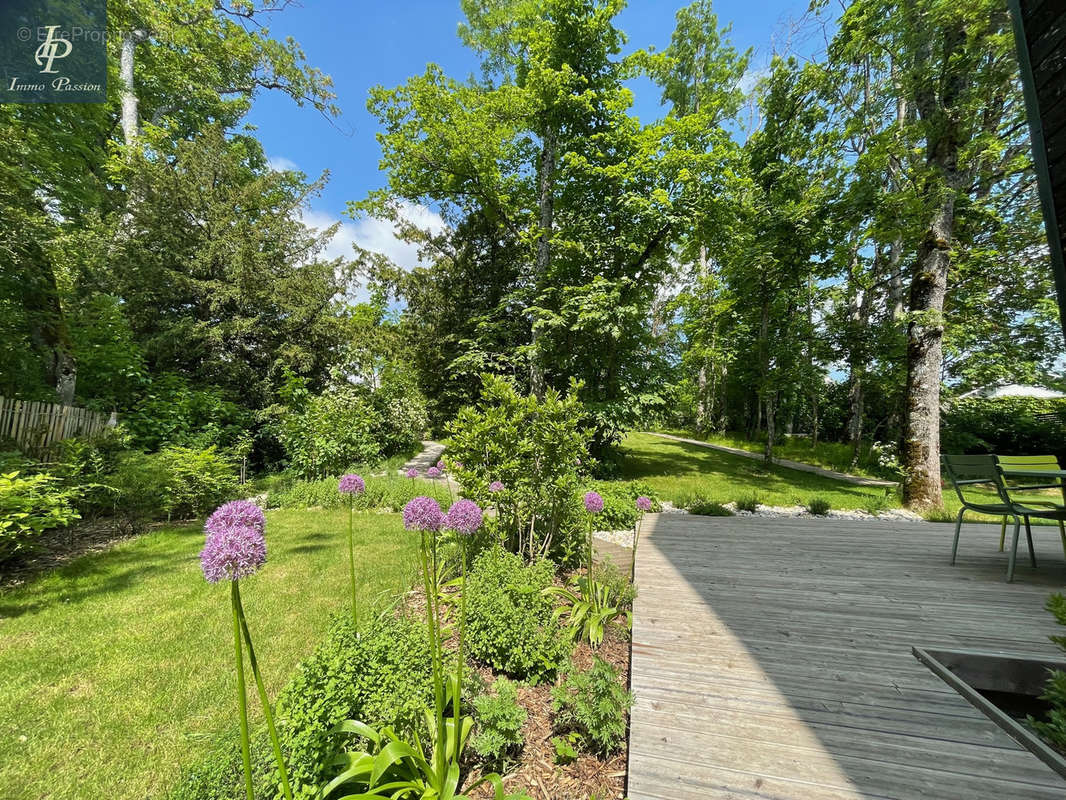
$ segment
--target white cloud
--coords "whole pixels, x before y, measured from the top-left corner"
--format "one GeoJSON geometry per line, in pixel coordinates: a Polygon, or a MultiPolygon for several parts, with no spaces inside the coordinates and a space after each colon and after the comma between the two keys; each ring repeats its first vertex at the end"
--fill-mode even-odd
{"type": "MultiPolygon", "coordinates": [[[[353,257],[353,244],[367,250],[383,254],[399,267],[409,270],[419,266],[428,266],[430,262],[418,257],[418,244],[406,242],[398,238],[396,229],[390,221],[373,218],[363,218],[356,221],[343,221],[325,212],[310,210],[303,213],[303,219],[306,224],[320,230],[340,222],[340,226],[324,253],[327,258],[343,257],[349,259],[353,257]]],[[[401,214],[405,220],[433,233],[439,233],[447,227],[439,214],[424,206],[403,202],[401,206],[401,214]]]]}
{"type": "Polygon", "coordinates": [[[267,158],[267,164],[270,169],[274,171],[281,172],[295,170],[299,170],[298,165],[293,161],[287,158],[279,156],[272,156],[267,158]]]}
{"type": "MultiPolygon", "coordinates": [[[[354,221],[340,219],[328,213],[314,210],[308,210],[303,213],[303,221],[311,227],[321,230],[339,222],[337,231],[321,255],[330,259],[340,257],[351,260],[354,256],[353,245],[385,255],[390,261],[405,270],[411,270],[418,266],[428,266],[430,262],[418,257],[418,245],[400,240],[394,226],[390,221],[373,218],[364,218],[354,221]]],[[[423,229],[436,233],[443,231],[446,225],[440,215],[425,206],[404,202],[401,206],[401,213],[404,219],[423,229]]],[[[349,294],[356,301],[365,300],[368,296],[363,285],[350,288],[349,294]]]]}
{"type": "Polygon", "coordinates": [[[771,71],[769,65],[757,68],[749,67],[741,77],[738,86],[743,93],[749,94],[754,90],[759,82],[770,75],[771,71]]]}

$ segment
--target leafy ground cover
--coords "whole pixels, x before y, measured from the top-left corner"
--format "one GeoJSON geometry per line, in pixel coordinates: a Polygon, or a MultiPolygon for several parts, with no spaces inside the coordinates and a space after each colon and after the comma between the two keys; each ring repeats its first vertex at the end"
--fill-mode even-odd
{"type": "MultiPolygon", "coordinates": [[[[162,795],[184,765],[198,760],[233,728],[235,691],[227,587],[206,584],[197,559],[204,537],[198,525],[165,528],[80,559],[24,585],[0,592],[0,784],[8,798],[139,798],[162,795]]],[[[346,552],[347,513],[343,511],[275,511],[268,515],[268,563],[261,573],[241,584],[269,691],[274,695],[324,636],[332,613],[342,610],[349,589],[346,552]]],[[[356,540],[360,561],[367,566],[359,576],[362,608],[392,600],[410,582],[416,561],[416,539],[404,533],[398,514],[357,515],[356,540]]]]}

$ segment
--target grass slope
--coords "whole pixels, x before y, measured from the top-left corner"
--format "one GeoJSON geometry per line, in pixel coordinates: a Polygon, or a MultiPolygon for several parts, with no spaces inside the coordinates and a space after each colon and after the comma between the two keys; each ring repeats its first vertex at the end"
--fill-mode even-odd
{"type": "MultiPolygon", "coordinates": [[[[207,584],[200,573],[198,555],[204,538],[198,525],[158,530],[103,553],[87,556],[30,584],[0,593],[0,785],[5,799],[138,798],[161,796],[183,765],[198,760],[218,737],[235,729],[236,705],[228,586],[207,584]]],[[[347,610],[347,514],[343,511],[281,511],[268,514],[268,563],[260,574],[242,583],[242,593],[262,669],[272,697],[324,634],[331,614],[347,610]]],[[[414,577],[416,539],[405,535],[398,514],[357,516],[363,608],[392,597],[414,577]]],[[[249,700],[258,718],[258,700],[249,700]]]]}
{"type": "Polygon", "coordinates": [[[693,496],[700,495],[710,500],[724,503],[756,494],[760,503],[780,506],[805,505],[814,497],[825,498],[834,509],[865,509],[894,507],[899,505],[895,491],[874,487],[863,487],[805,472],[766,464],[760,461],[641,433],[632,433],[623,440],[623,477],[645,480],[665,499],[680,505],[693,496]]]}
{"type": "MultiPolygon", "coordinates": [[[[821,440],[815,447],[808,437],[788,437],[774,445],[774,457],[791,460],[863,477],[896,480],[890,476],[880,474],[876,468],[869,443],[864,443],[860,451],[858,463],[853,464],[853,449],[849,444],[821,440]]],[[[749,440],[734,432],[702,435],[693,431],[679,430],[665,430],[666,433],[760,454],[765,451],[765,441],[749,440]]]]}

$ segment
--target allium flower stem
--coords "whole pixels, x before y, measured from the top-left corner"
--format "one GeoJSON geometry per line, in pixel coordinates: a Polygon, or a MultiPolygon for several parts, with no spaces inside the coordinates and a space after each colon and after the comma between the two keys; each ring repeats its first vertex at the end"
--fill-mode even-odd
{"type": "Polygon", "coordinates": [[[436,745],[433,752],[437,763],[438,774],[445,775],[446,761],[445,745],[446,735],[444,723],[444,690],[442,678],[442,666],[437,614],[435,601],[437,584],[435,557],[436,532],[428,532],[432,537],[433,557],[427,552],[426,539],[427,532],[423,531],[420,552],[420,557],[424,579],[426,604],[427,628],[431,658],[435,707],[436,745]]]}
{"type": "Polygon", "coordinates": [[[244,639],[248,649],[249,661],[263,710],[278,767],[284,794],[286,800],[292,800],[292,794],[281,748],[270,704],[257,662],[246,618],[239,594],[238,581],[233,581],[234,595],[236,599],[236,606],[244,639]]]}
{"type": "Polygon", "coordinates": [[[358,619],[357,612],[357,592],[355,558],[354,537],[354,496],[349,494],[349,512],[348,539],[350,562],[350,581],[352,612],[352,619],[353,629],[357,630],[358,619]]]}
{"type": "Polygon", "coordinates": [[[244,676],[241,629],[240,620],[240,600],[237,580],[232,580],[231,585],[231,600],[233,619],[236,670],[238,694],[239,718],[241,741],[241,751],[246,793],[247,800],[254,800],[250,753],[246,690],[244,676]]]}
{"type": "Polygon", "coordinates": [[[588,547],[588,566],[587,583],[589,598],[586,599],[591,599],[592,592],[593,570],[593,517],[589,514],[588,547]]]}
{"type": "MultiPolygon", "coordinates": [[[[456,694],[453,700],[454,712],[454,730],[457,738],[462,730],[460,717],[461,707],[461,697],[463,682],[463,643],[465,623],[466,571],[466,539],[460,535],[459,540],[460,552],[461,586],[458,632],[456,678],[456,694]]],[[[456,744],[457,750],[456,757],[458,757],[458,739],[456,744]]]]}

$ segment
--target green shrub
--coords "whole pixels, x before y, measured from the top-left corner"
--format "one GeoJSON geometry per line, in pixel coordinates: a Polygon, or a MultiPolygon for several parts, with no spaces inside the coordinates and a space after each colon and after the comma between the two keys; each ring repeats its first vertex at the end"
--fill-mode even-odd
{"type": "Polygon", "coordinates": [[[466,643],[471,656],[514,678],[536,681],[551,677],[567,654],[569,645],[552,619],[554,602],[541,592],[553,584],[554,567],[550,562],[542,560],[526,567],[521,557],[493,546],[479,555],[467,577],[466,595],[467,613],[466,643]]]}
{"type": "Polygon", "coordinates": [[[123,425],[128,429],[133,447],[148,451],[154,451],[170,445],[201,449],[213,446],[230,449],[245,447],[248,440],[247,431],[254,426],[255,420],[251,412],[228,399],[222,390],[214,387],[205,389],[191,387],[186,378],[172,373],[166,373],[155,378],[140,392],[140,398],[134,408],[122,415],[123,425]]]}
{"type": "Polygon", "coordinates": [[[202,449],[171,446],[156,454],[168,476],[165,490],[167,512],[178,518],[191,518],[204,516],[219,505],[237,494],[238,480],[234,466],[213,446],[202,449]]]}
{"type": "MultiPolygon", "coordinates": [[[[400,511],[409,500],[418,495],[432,496],[445,507],[450,503],[450,496],[446,485],[440,481],[416,480],[395,476],[365,478],[366,492],[357,499],[357,509],[400,511]]],[[[347,498],[340,495],[337,489],[338,478],[331,477],[312,481],[294,481],[288,486],[268,495],[269,506],[288,509],[321,508],[338,508],[347,507],[347,498]]]]}
{"type": "Polygon", "coordinates": [[[112,489],[115,513],[136,531],[150,521],[171,517],[183,518],[202,517],[222,503],[238,495],[238,484],[235,467],[212,446],[202,450],[180,447],[169,447],[155,454],[129,453],[119,458],[116,470],[101,479],[112,489]]]}
{"type": "Polygon", "coordinates": [[[376,413],[376,421],[373,430],[381,456],[386,457],[404,452],[419,443],[424,436],[428,425],[426,402],[415,380],[409,375],[400,372],[394,367],[386,367],[378,387],[371,395],[371,401],[376,413]]]}
{"type": "Polygon", "coordinates": [[[699,495],[695,495],[685,500],[683,507],[691,514],[707,516],[733,516],[734,512],[718,501],[712,500],[699,495]]]}
{"type": "Polygon", "coordinates": [[[475,698],[476,729],[471,743],[474,751],[492,764],[505,769],[507,760],[521,748],[523,741],[521,732],[528,715],[526,710],[519,704],[516,685],[504,677],[500,677],[493,684],[492,693],[483,694],[475,698]]]}
{"type": "Polygon", "coordinates": [[[648,484],[640,481],[604,481],[594,483],[589,487],[582,487],[580,494],[590,488],[598,492],[604,498],[604,510],[595,516],[597,529],[608,530],[622,530],[634,528],[640,514],[635,505],[636,499],[642,495],[651,499],[653,504],[653,512],[660,510],[661,505],[655,492],[648,484]]]}
{"type": "Polygon", "coordinates": [[[1021,397],[971,398],[954,401],[942,416],[942,452],[968,454],[993,453],[1017,455],[1050,453],[1066,461],[1066,398],[1049,399],[1021,397]]]}
{"type": "Polygon", "coordinates": [[[753,494],[741,497],[737,500],[736,505],[737,510],[752,513],[756,512],[760,503],[757,495],[753,494]]]}
{"type": "Polygon", "coordinates": [[[580,424],[585,410],[577,396],[577,384],[566,397],[549,388],[542,399],[519,393],[512,383],[497,377],[483,376],[484,388],[479,406],[463,408],[449,428],[448,460],[454,466],[454,472],[466,496],[482,504],[495,506],[499,511],[499,521],[508,546],[514,550],[522,549],[531,559],[571,545],[560,540],[580,527],[574,511],[579,485],[579,461],[587,458],[588,431],[580,424]],[[487,490],[493,481],[501,481],[506,488],[496,495],[487,490]],[[530,530],[535,538],[529,542],[530,530]]]}
{"type": "MultiPolygon", "coordinates": [[[[1044,720],[1039,720],[1029,717],[1029,722],[1038,733],[1061,751],[1066,750],[1066,671],[1052,670],[1041,698],[1049,702],[1051,707],[1044,720]]],[[[1048,599],[1046,607],[1054,616],[1058,624],[1066,626],[1066,596],[1055,594],[1048,599]]],[[[1066,636],[1051,636],[1051,640],[1066,652],[1066,636]]]]}
{"type": "Polygon", "coordinates": [[[150,521],[166,518],[168,512],[167,496],[165,490],[171,476],[163,460],[157,455],[132,452],[119,457],[115,471],[102,479],[112,490],[112,501],[116,517],[128,527],[131,532],[141,531],[150,521]]]}
{"type": "Polygon", "coordinates": [[[330,731],[334,725],[347,719],[357,719],[375,727],[387,725],[402,733],[423,726],[423,709],[433,701],[425,626],[411,619],[387,615],[366,626],[357,637],[348,620],[340,620],[331,629],[326,639],[297,671],[278,699],[279,732],[288,755],[287,766],[295,795],[312,798],[324,778],[323,767],[328,767],[328,757],[337,745],[337,737],[330,731]]]}
{"type": "Polygon", "coordinates": [[[408,451],[420,441],[427,424],[424,399],[412,382],[387,371],[377,389],[347,384],[331,388],[319,395],[311,394],[304,379],[290,375],[282,394],[286,406],[279,411],[278,437],[288,459],[289,467],[299,478],[313,479],[340,474],[355,465],[373,464],[394,455],[408,451]]]}
{"type": "Polygon", "coordinates": [[[330,390],[320,395],[312,395],[303,388],[290,388],[290,401],[293,405],[282,417],[279,433],[279,439],[285,451],[290,469],[301,478],[310,479],[339,474],[352,464],[374,461],[379,457],[380,447],[373,430],[378,418],[364,392],[351,385],[330,390]]]}
{"type": "Polygon", "coordinates": [[[583,748],[602,756],[606,756],[617,750],[625,740],[626,720],[632,701],[631,695],[621,684],[618,671],[600,657],[594,657],[593,666],[587,672],[571,671],[563,683],[553,687],[552,694],[556,728],[561,732],[577,734],[583,748]]]}
{"type": "Polygon", "coordinates": [[[46,530],[67,526],[80,517],[72,504],[72,491],[58,488],[58,482],[54,477],[44,474],[21,476],[19,472],[0,473],[0,564],[16,556],[25,555],[33,551],[36,539],[46,530]]]}
{"type": "Polygon", "coordinates": [[[810,499],[807,505],[807,509],[809,513],[815,516],[827,516],[831,508],[830,502],[824,498],[816,497],[810,499]]]}
{"type": "Polygon", "coordinates": [[[121,459],[128,450],[129,436],[122,427],[113,429],[109,428],[100,434],[92,437],[75,437],[61,441],[52,450],[52,457],[47,466],[49,472],[59,478],[63,485],[75,491],[75,506],[84,517],[109,511],[114,507],[114,490],[109,484],[107,476],[116,470],[121,459]]]}

